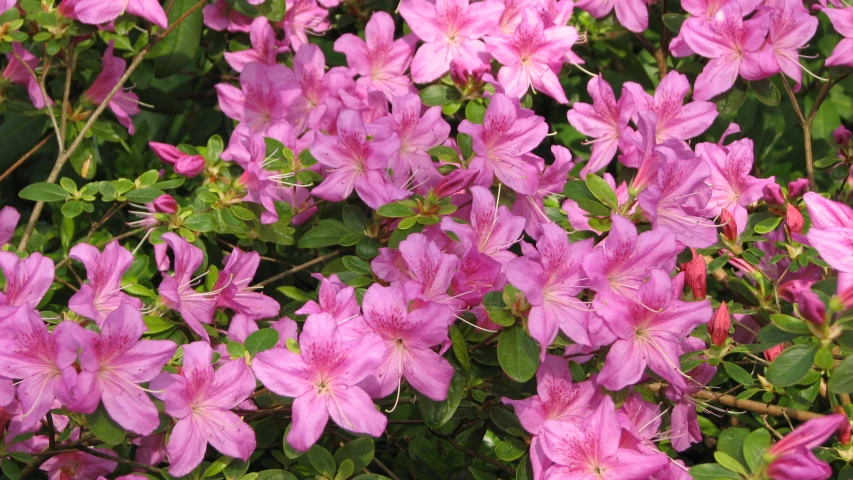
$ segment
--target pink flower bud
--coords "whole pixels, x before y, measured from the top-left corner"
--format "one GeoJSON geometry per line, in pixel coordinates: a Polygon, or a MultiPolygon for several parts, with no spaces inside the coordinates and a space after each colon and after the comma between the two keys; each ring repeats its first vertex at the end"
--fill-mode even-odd
{"type": "Polygon", "coordinates": [[[798,208],[788,203],[786,210],[785,222],[788,229],[790,233],[795,234],[801,234],[804,226],[804,219],[801,213],[798,208]]]}
{"type": "Polygon", "coordinates": [[[772,362],[785,348],[784,344],[780,344],[763,351],[763,355],[767,361],[772,362]]]}
{"type": "Polygon", "coordinates": [[[764,199],[766,203],[773,205],[781,205],[785,203],[785,199],[782,192],[781,187],[775,183],[771,183],[764,186],[762,190],[764,199]]]}
{"type": "Polygon", "coordinates": [[[177,212],[178,208],[178,204],[173,197],[167,194],[163,194],[155,199],[152,203],[154,210],[159,213],[173,214],[177,212]]]}
{"type": "Polygon", "coordinates": [[[729,333],[729,330],[731,326],[731,317],[726,303],[721,303],[720,306],[707,326],[711,339],[711,343],[716,346],[720,346],[724,345],[729,333]]]}
{"type": "Polygon", "coordinates": [[[476,170],[458,169],[451,172],[446,176],[434,187],[433,191],[438,198],[443,198],[464,190],[470,185],[478,174],[476,170]]]}
{"type": "Polygon", "coordinates": [[[707,290],[707,275],[706,264],[703,257],[696,253],[695,249],[690,248],[693,254],[692,260],[682,265],[682,270],[685,274],[685,282],[692,292],[695,300],[702,300],[706,298],[707,290]]]}
{"type": "Polygon", "coordinates": [[[721,225],[723,235],[726,240],[733,242],[737,239],[738,235],[738,227],[735,218],[729,213],[727,209],[723,208],[721,212],[720,221],[721,219],[722,225],[721,225]]]}
{"type": "Polygon", "coordinates": [[[853,137],[853,132],[852,132],[842,125],[833,132],[834,139],[836,144],[840,146],[847,146],[853,137]]]}
{"type": "MultiPolygon", "coordinates": [[[[849,421],[840,424],[836,432],[837,439],[842,445],[847,446],[850,444],[851,438],[851,426],[849,421]]],[[[833,412],[837,414],[846,415],[845,411],[840,405],[836,405],[833,409],[833,412]]]]}
{"type": "Polygon", "coordinates": [[[816,325],[823,325],[825,321],[826,311],[826,307],[817,294],[810,290],[804,290],[797,296],[797,306],[801,317],[806,320],[816,325]]]}
{"type": "Polygon", "coordinates": [[[788,195],[789,199],[793,199],[798,198],[805,194],[809,188],[809,180],[806,178],[801,178],[794,181],[788,183],[788,195]]]}
{"type": "Polygon", "coordinates": [[[160,159],[164,162],[173,165],[175,173],[190,178],[195,176],[202,172],[205,166],[205,159],[200,155],[189,155],[180,151],[179,149],[172,145],[155,142],[149,142],[149,146],[160,159]]]}

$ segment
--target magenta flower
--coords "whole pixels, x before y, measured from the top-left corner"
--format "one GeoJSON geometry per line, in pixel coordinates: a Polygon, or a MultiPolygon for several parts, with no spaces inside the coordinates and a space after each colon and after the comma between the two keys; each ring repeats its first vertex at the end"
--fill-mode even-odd
{"type": "Polygon", "coordinates": [[[205,164],[205,160],[203,156],[199,155],[190,155],[183,152],[171,145],[152,141],[149,146],[158,158],[165,163],[173,166],[175,173],[186,177],[191,178],[199,174],[204,170],[205,164]]]}
{"type": "Polygon", "coordinates": [[[274,299],[261,293],[252,291],[258,287],[248,286],[255,274],[260,263],[260,255],[256,252],[243,252],[236,247],[224,260],[225,264],[213,288],[218,294],[215,306],[228,308],[237,313],[243,314],[255,319],[277,317],[281,306],[274,299]]]}
{"type": "Polygon", "coordinates": [[[853,274],[853,220],[853,209],[844,204],[828,200],[816,193],[810,192],[803,196],[812,222],[812,226],[807,234],[808,241],[818,252],[823,260],[841,273],[853,274]]]}
{"type": "Polygon", "coordinates": [[[169,473],[174,476],[186,475],[202,462],[208,442],[224,455],[247,460],[255,449],[256,443],[254,431],[237,415],[231,411],[254,391],[256,384],[251,372],[243,359],[230,361],[215,371],[212,365],[213,352],[210,346],[202,341],[183,346],[183,366],[180,375],[164,373],[152,382],[151,387],[165,390],[161,397],[164,401],[166,413],[177,420],[168,442],[167,451],[171,462],[169,473]]]}
{"type": "Polygon", "coordinates": [[[591,252],[593,245],[592,239],[585,240],[569,244],[567,235],[564,229],[556,225],[543,225],[543,233],[536,245],[538,255],[533,256],[529,254],[512,261],[507,267],[507,280],[523,292],[532,307],[529,314],[528,327],[532,337],[539,342],[541,349],[540,357],[544,359],[548,347],[556,337],[559,328],[575,342],[584,345],[591,345],[587,329],[589,306],[576,297],[587,287],[587,278],[581,267],[582,260],[591,252]]]}
{"type": "Polygon", "coordinates": [[[27,431],[36,426],[52,407],[54,400],[58,399],[64,405],[73,405],[75,401],[72,390],[76,382],[77,373],[73,365],[77,359],[79,345],[78,340],[83,334],[82,327],[75,323],[66,321],[60,323],[50,333],[37,311],[19,307],[5,324],[8,333],[0,339],[0,371],[4,377],[20,380],[17,384],[17,396],[23,411],[21,429],[27,431]]]}
{"type": "Polygon", "coordinates": [[[353,287],[343,286],[337,282],[337,275],[333,274],[330,278],[323,278],[320,274],[315,274],[316,279],[319,275],[320,282],[318,293],[318,302],[311,300],[308,301],[298,310],[294,313],[301,315],[306,315],[324,313],[330,314],[338,324],[355,319],[360,316],[361,310],[355,298],[355,290],[353,287]]]}
{"type": "Polygon", "coordinates": [[[400,13],[414,33],[425,43],[417,50],[411,65],[411,73],[414,83],[429,83],[447,73],[453,60],[457,61],[468,71],[472,71],[479,66],[488,63],[488,55],[486,47],[480,38],[487,35],[500,33],[498,23],[504,7],[502,2],[494,0],[487,0],[470,5],[468,0],[437,0],[436,4],[425,0],[401,0],[399,7],[400,13]]]}
{"type": "Polygon", "coordinates": [[[623,217],[615,215],[611,217],[612,226],[608,236],[583,260],[583,267],[590,280],[590,287],[597,292],[611,292],[631,299],[647,277],[650,270],[658,268],[671,272],[675,266],[676,256],[681,249],[676,245],[675,236],[667,229],[654,229],[638,235],[636,227],[631,221],[623,217]]]}
{"type": "Polygon", "coordinates": [[[328,11],[317,4],[316,0],[288,0],[285,2],[286,8],[286,14],[281,24],[285,32],[285,38],[288,38],[293,51],[298,51],[301,46],[308,43],[307,33],[318,35],[324,33],[329,27],[328,11]]]}
{"type": "Polygon", "coordinates": [[[845,8],[825,8],[821,11],[828,16],[834,29],[844,37],[836,46],[831,54],[825,61],[825,66],[849,66],[853,67],[853,7],[845,8]]]}
{"type": "Polygon", "coordinates": [[[633,98],[635,114],[645,110],[651,110],[655,115],[658,121],[656,131],[656,138],[658,144],[670,138],[685,140],[698,136],[709,128],[717,116],[716,105],[710,102],[702,101],[695,101],[682,105],[684,99],[690,90],[690,84],[686,76],[675,71],[671,71],[662,79],[655,92],[654,96],[647,94],[641,85],[633,82],[626,82],[623,88],[627,90],[633,98]]]}
{"type": "Polygon", "coordinates": [[[388,100],[394,101],[394,97],[416,92],[411,80],[405,73],[412,60],[417,39],[413,33],[394,40],[395,27],[393,18],[387,12],[375,11],[365,26],[365,41],[353,34],[343,34],[335,41],[334,50],[346,55],[348,66],[362,77],[357,80],[357,84],[366,86],[384,93],[388,100]]]}
{"type": "Polygon", "coordinates": [[[478,306],[486,294],[492,291],[502,290],[506,282],[502,270],[502,264],[487,255],[479,252],[474,248],[470,248],[459,260],[457,271],[453,274],[453,278],[451,282],[450,291],[454,298],[470,307],[478,306]]]}
{"type": "Polygon", "coordinates": [[[711,59],[695,82],[694,98],[698,100],[707,100],[730,89],[733,85],[738,75],[749,81],[765,78],[775,73],[775,63],[769,50],[761,51],[769,26],[769,15],[758,15],[748,20],[743,19],[741,9],[737,2],[729,2],[716,12],[709,23],[685,23],[683,33],[684,39],[691,49],[701,56],[711,59]]]}
{"type": "Polygon", "coordinates": [[[459,126],[459,132],[471,135],[475,156],[468,168],[480,171],[477,184],[491,185],[494,174],[498,180],[520,194],[535,195],[542,161],[530,152],[540,144],[547,134],[548,127],[543,118],[536,115],[530,110],[521,107],[519,101],[497,92],[492,98],[486,111],[483,125],[474,124],[464,119],[459,126]]]}
{"type": "Polygon", "coordinates": [[[365,293],[363,301],[364,316],[359,324],[347,323],[342,329],[353,329],[365,333],[371,332],[380,336],[384,342],[384,352],[379,366],[359,384],[370,395],[375,398],[385,397],[400,388],[403,377],[418,392],[436,401],[444,400],[455,370],[448,361],[430,348],[447,340],[448,328],[453,318],[447,308],[435,303],[429,303],[422,307],[410,310],[402,290],[398,287],[384,287],[375,283],[365,293]]]}
{"type": "Polygon", "coordinates": [[[293,101],[300,93],[299,85],[295,81],[293,72],[283,65],[271,65],[255,62],[245,66],[240,75],[240,88],[224,83],[215,85],[221,111],[229,117],[247,125],[253,133],[264,134],[274,127],[286,122],[285,118],[293,101]]]}
{"type": "Polygon", "coordinates": [[[333,131],[335,119],[344,106],[340,98],[341,91],[353,90],[354,85],[351,77],[343,67],[336,67],[326,71],[325,58],[320,48],[312,44],[307,44],[300,47],[293,58],[293,66],[295,79],[302,92],[294,100],[286,117],[293,126],[296,133],[300,134],[307,129],[333,131]]]}
{"type": "Polygon", "coordinates": [[[769,28],[769,42],[779,69],[795,81],[797,85],[801,85],[802,75],[802,67],[799,61],[799,50],[805,47],[809,40],[814,36],[819,24],[818,19],[810,15],[802,0],[775,0],[768,3],[771,18],[769,28]]]}
{"type": "Polygon", "coordinates": [[[849,422],[848,418],[842,414],[834,414],[810,420],[801,425],[770,447],[766,454],[773,459],[767,469],[767,476],[776,480],[823,480],[832,477],[832,469],[823,461],[817,458],[811,451],[821,445],[842,425],[849,422]]]}
{"type": "Polygon", "coordinates": [[[648,7],[646,0],[582,0],[575,3],[575,6],[587,11],[595,18],[602,18],[608,15],[615,9],[616,17],[620,24],[630,31],[636,33],[641,33],[648,28],[648,7]]]}
{"type": "Polygon", "coordinates": [[[307,451],[320,437],[330,416],[338,426],[352,432],[380,436],[388,422],[385,416],[378,412],[367,394],[358,384],[378,368],[387,349],[382,338],[372,333],[365,334],[355,341],[344,343],[334,318],[327,314],[316,314],[308,316],[299,339],[300,355],[295,354],[286,349],[276,348],[261,352],[254,358],[252,367],[258,379],[270,390],[280,395],[295,398],[293,405],[293,423],[286,439],[291,446],[300,451],[307,451]]]}
{"type": "Polygon", "coordinates": [[[548,469],[545,478],[559,478],[609,480],[646,480],[667,467],[669,460],[667,456],[659,453],[645,454],[619,446],[623,431],[618,420],[613,400],[605,395],[594,411],[579,425],[567,425],[563,422],[551,421],[544,423],[542,431],[542,447],[547,457],[555,464],[548,469]]]}
{"type": "Polygon", "coordinates": [[[14,253],[0,251],[0,265],[6,280],[5,292],[0,292],[0,325],[13,314],[15,309],[21,305],[29,309],[35,309],[53,282],[54,274],[54,262],[36,251],[22,260],[14,253]]]}
{"type": "Polygon", "coordinates": [[[9,206],[4,206],[0,211],[0,248],[1,248],[10,241],[14,234],[15,229],[20,218],[19,212],[13,207],[9,206]]]}
{"type": "Polygon", "coordinates": [[[404,184],[411,177],[419,192],[424,193],[431,187],[437,184],[442,178],[428,151],[429,149],[442,144],[448,137],[451,127],[442,117],[441,107],[431,107],[422,112],[423,105],[419,96],[414,93],[391,98],[392,113],[381,118],[367,126],[368,132],[376,138],[381,140],[395,134],[399,138],[400,147],[390,162],[393,172],[393,176],[397,184],[404,184]]]}
{"type": "MultiPolygon", "coordinates": [[[[26,87],[31,102],[35,108],[40,110],[46,106],[45,99],[38,82],[33,77],[24,66],[13,54],[17,54],[28,66],[34,70],[39,66],[39,60],[19,43],[12,43],[12,53],[5,54],[8,62],[6,67],[3,72],[2,77],[12,82],[26,87]]],[[[53,105],[53,101],[49,99],[51,105],[53,105]]]]}
{"type": "MultiPolygon", "coordinates": [[[[50,458],[38,468],[46,472],[48,480],[90,480],[96,478],[102,478],[115,470],[118,462],[90,455],[84,451],[60,454],[50,458]]],[[[118,457],[115,451],[103,448],[91,449],[100,453],[118,457]]]]}
{"type": "Polygon", "coordinates": [[[251,27],[252,19],[240,13],[231,7],[226,0],[214,0],[214,3],[203,6],[203,19],[204,25],[216,31],[243,32],[249,32],[251,27]]]}
{"type": "Polygon", "coordinates": [[[646,366],[677,388],[684,390],[688,388],[684,373],[679,370],[679,342],[699,325],[710,321],[713,311],[708,301],[686,302],[678,300],[680,289],[673,288],[673,282],[664,270],[653,269],[647,282],[640,286],[635,297],[627,298],[605,293],[598,296],[596,301],[597,313],[606,321],[609,328],[617,337],[608,354],[605,364],[598,377],[597,382],[609,390],[617,390],[637,383],[642,379],[646,366]]]}
{"type": "Polygon", "coordinates": [[[82,370],[73,391],[78,401],[73,408],[84,413],[93,413],[101,400],[108,414],[123,428],[142,435],[152,434],[160,422],[156,407],[139,384],[151,381],[160,373],[161,369],[172,357],[177,347],[171,340],[139,340],[147,329],[138,308],[129,303],[121,303],[101,324],[100,336],[88,330],[80,360],[82,370]]]}
{"type": "Polygon", "coordinates": [[[775,177],[760,179],[750,175],[754,163],[753,154],[753,142],[749,139],[741,139],[730,144],[724,148],[711,143],[701,143],[696,146],[696,154],[707,163],[710,168],[710,176],[706,181],[711,187],[712,191],[710,199],[704,213],[708,216],[719,216],[724,208],[736,219],[738,235],[743,232],[747,224],[747,211],[746,207],[762,198],[764,186],[775,185],[775,177]]]}
{"type": "MultiPolygon", "coordinates": [[[[125,73],[127,66],[126,60],[113,55],[114,45],[111,40],[105,51],[102,60],[102,70],[88,89],[83,93],[83,97],[91,103],[100,104],[104,102],[112,89],[116,86],[121,76],[125,73]]],[[[116,117],[121,125],[125,127],[132,136],[134,132],[134,127],[130,116],[140,113],[138,96],[132,92],[121,90],[112,97],[109,102],[109,107],[116,117]]],[[[104,3],[97,0],[92,0],[93,4],[101,5],[104,3]]],[[[111,2],[116,5],[121,2],[111,2]]]]}
{"type": "Polygon", "coordinates": [[[169,26],[165,11],[158,0],[123,0],[108,2],[97,0],[63,0],[60,6],[65,17],[77,19],[83,23],[99,25],[111,22],[126,12],[144,19],[156,25],[165,30],[169,26]]]}
{"type": "Polygon", "coordinates": [[[71,310],[78,314],[92,319],[100,326],[108,315],[115,310],[123,303],[128,303],[137,309],[142,307],[141,300],[130,296],[121,291],[121,283],[122,275],[129,269],[133,259],[133,255],[116,241],[108,243],[102,254],[96,247],[83,243],[73,246],[69,253],[70,257],[83,263],[87,273],[88,283],[81,286],[79,291],[74,294],[69,301],[68,305],[71,310]]]}
{"type": "Polygon", "coordinates": [[[235,52],[225,52],[224,57],[228,64],[237,72],[242,72],[246,65],[250,63],[257,62],[269,65],[275,65],[277,54],[288,51],[289,49],[284,42],[279,41],[276,37],[275,31],[265,17],[257,17],[252,23],[249,31],[252,48],[235,52]]]}
{"type": "Polygon", "coordinates": [[[385,204],[409,196],[407,192],[388,184],[385,178],[384,171],[393,155],[400,150],[400,142],[396,135],[392,135],[382,141],[368,140],[364,123],[359,113],[353,110],[344,110],[337,119],[337,135],[317,134],[311,147],[311,152],[317,161],[330,169],[324,181],[312,190],[313,195],[336,203],[345,199],[355,190],[359,196],[370,208],[375,209],[385,204]]]}
{"type": "Polygon", "coordinates": [[[193,274],[201,265],[203,261],[203,252],[199,249],[174,233],[168,232],[162,235],[162,239],[172,249],[174,256],[174,276],[164,274],[158,289],[162,301],[167,307],[180,313],[191,330],[208,342],[210,337],[202,325],[211,323],[216,304],[216,300],[213,293],[195,292],[193,274]]]}
{"type": "Polygon", "coordinates": [[[530,89],[543,92],[563,104],[569,103],[557,76],[565,59],[565,54],[578,39],[577,29],[570,26],[555,26],[546,28],[540,15],[532,8],[526,8],[522,11],[520,23],[511,35],[486,37],[485,42],[489,52],[502,65],[497,78],[508,96],[520,98],[530,89]]]}
{"type": "MultiPolygon", "coordinates": [[[[692,378],[687,384],[687,390],[680,390],[674,387],[666,389],[665,395],[673,404],[670,419],[670,435],[673,448],[680,452],[685,450],[695,443],[702,441],[702,435],[698,421],[697,410],[697,402],[690,395],[703,389],[715,374],[718,369],[705,362],[687,373],[692,378]]],[[[705,345],[703,341],[694,337],[688,337],[681,345],[681,354],[704,349],[705,345]]]]}
{"type": "Polygon", "coordinates": [[[539,178],[537,191],[535,195],[528,195],[518,194],[512,206],[512,214],[526,218],[525,232],[533,238],[537,240],[542,233],[543,226],[554,222],[545,213],[543,200],[550,195],[560,195],[567,180],[567,174],[574,165],[570,151],[562,146],[554,145],[550,148],[554,156],[554,162],[550,165],[546,166],[539,178]]]}
{"type": "Polygon", "coordinates": [[[442,218],[441,229],[454,234],[458,237],[464,252],[472,248],[491,257],[503,264],[515,258],[515,254],[509,251],[509,247],[518,241],[522,233],[525,222],[524,218],[512,215],[507,207],[502,205],[498,206],[494,196],[487,188],[472,186],[470,190],[473,197],[469,220],[470,224],[459,223],[448,217],[442,218]]]}
{"type": "Polygon", "coordinates": [[[442,252],[438,245],[422,234],[410,234],[399,246],[400,253],[407,266],[405,274],[409,277],[401,282],[407,300],[421,299],[445,305],[452,308],[454,303],[460,303],[447,294],[448,290],[458,263],[458,257],[442,252]]]}
{"type": "Polygon", "coordinates": [[[633,113],[633,97],[625,94],[617,101],[611,86],[600,75],[590,80],[587,85],[587,90],[593,101],[592,105],[579,102],[574,103],[568,114],[568,121],[577,130],[587,136],[594,138],[590,159],[581,171],[581,176],[598,171],[607,166],[616,154],[620,144],[630,130],[628,126],[633,113]]]}

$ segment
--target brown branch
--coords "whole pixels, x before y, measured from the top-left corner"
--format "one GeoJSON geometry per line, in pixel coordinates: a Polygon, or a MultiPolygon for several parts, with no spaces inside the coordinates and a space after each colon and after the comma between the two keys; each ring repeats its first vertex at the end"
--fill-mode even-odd
{"type": "Polygon", "coordinates": [[[153,473],[160,473],[161,469],[156,467],[111,455],[100,452],[91,448],[81,446],[76,448],[77,451],[85,452],[89,455],[100,458],[131,466],[138,469],[143,469],[153,473]]]}
{"type": "Polygon", "coordinates": [[[64,146],[67,127],[67,115],[69,107],[71,85],[73,76],[73,71],[76,61],[76,55],[73,49],[69,48],[66,54],[66,78],[62,104],[61,107],[60,128],[59,132],[61,142],[64,146]]]}
{"type": "Polygon", "coordinates": [[[47,70],[48,63],[46,63],[41,80],[36,73],[17,53],[13,51],[12,54],[19,63],[23,66],[38,85],[43,97],[45,103],[45,107],[48,111],[54,130],[60,154],[64,151],[64,146],[61,138],[60,131],[52,105],[52,100],[46,90],[44,79],[47,74],[47,70]]]}
{"type": "MultiPolygon", "coordinates": [[[[766,414],[781,417],[788,417],[800,421],[805,421],[817,418],[823,418],[823,414],[790,408],[749,400],[741,400],[734,396],[725,394],[719,394],[706,390],[702,390],[692,394],[693,398],[704,400],[708,402],[716,402],[729,407],[741,409],[761,414],[766,414]]],[[[646,386],[655,393],[665,386],[659,383],[646,386]]]]}
{"type": "Polygon", "coordinates": [[[340,254],[342,250],[337,250],[325,255],[324,255],[292,268],[258,283],[257,286],[264,286],[274,282],[324,261],[334,257],[340,254]]]}
{"type": "Polygon", "coordinates": [[[33,155],[49,141],[53,136],[46,136],[20,158],[13,164],[4,172],[0,176],[0,181],[4,180],[7,177],[33,155]]]}
{"type": "Polygon", "coordinates": [[[373,463],[374,462],[393,480],[400,480],[389,468],[376,457],[374,455],[373,459],[373,463]]]}
{"type": "Polygon", "coordinates": [[[93,434],[86,434],[79,439],[62,448],[63,449],[53,450],[49,448],[41,452],[32,455],[36,458],[24,468],[20,474],[19,480],[26,480],[36,473],[41,465],[49,459],[56,455],[63,453],[72,453],[76,451],[76,447],[85,443],[95,438],[93,434]]]}

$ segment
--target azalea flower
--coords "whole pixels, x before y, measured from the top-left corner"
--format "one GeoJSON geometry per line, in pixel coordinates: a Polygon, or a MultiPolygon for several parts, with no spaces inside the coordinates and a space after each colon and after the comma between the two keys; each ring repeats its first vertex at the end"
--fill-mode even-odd
{"type": "Polygon", "coordinates": [[[542,234],[543,226],[554,222],[546,215],[543,200],[548,196],[561,194],[567,179],[567,175],[574,165],[570,151],[562,146],[555,145],[550,148],[554,156],[554,162],[546,167],[539,178],[537,191],[535,195],[528,195],[518,194],[512,206],[512,214],[525,217],[525,232],[536,240],[542,234]]]}
{"type": "Polygon", "coordinates": [[[203,21],[204,25],[216,31],[243,32],[249,32],[253,21],[250,17],[245,16],[230,6],[226,0],[216,0],[211,4],[206,5],[202,8],[203,14],[203,21]]]}
{"type": "Polygon", "coordinates": [[[834,29],[843,36],[842,40],[838,43],[831,54],[825,61],[825,66],[849,66],[853,67],[853,7],[845,8],[825,8],[821,11],[828,16],[834,29]]]}
{"type": "Polygon", "coordinates": [[[285,4],[286,10],[285,16],[281,23],[281,25],[285,32],[285,38],[289,39],[290,44],[293,51],[298,51],[301,46],[308,43],[308,33],[318,35],[323,33],[329,29],[330,23],[328,17],[328,11],[318,5],[316,0],[286,0],[285,4]]]}
{"type": "Polygon", "coordinates": [[[171,309],[181,313],[189,328],[206,341],[209,341],[209,336],[202,323],[211,324],[216,300],[213,293],[206,293],[196,292],[193,287],[193,274],[201,265],[203,261],[203,252],[198,248],[172,232],[168,232],[162,235],[163,241],[172,249],[174,256],[174,276],[164,274],[159,287],[159,292],[164,305],[171,309]]]}
{"type": "Polygon", "coordinates": [[[144,19],[156,25],[164,30],[168,27],[168,21],[165,11],[158,0],[124,0],[105,2],[98,0],[63,0],[59,7],[64,16],[78,20],[83,23],[100,25],[111,22],[126,12],[144,19]]]}
{"type": "Polygon", "coordinates": [[[9,206],[4,206],[0,211],[0,249],[11,240],[14,234],[15,229],[20,218],[19,212],[13,207],[9,206]]]}
{"type": "Polygon", "coordinates": [[[799,50],[805,47],[817,30],[819,23],[818,19],[812,16],[801,0],[772,0],[766,7],[770,9],[769,46],[764,48],[772,48],[773,53],[779,69],[795,81],[798,86],[802,83],[802,67],[799,61],[799,50]]]}
{"type": "Polygon", "coordinates": [[[162,161],[173,166],[175,173],[186,177],[191,178],[199,174],[204,170],[205,164],[205,160],[203,156],[199,155],[190,155],[183,152],[171,145],[157,142],[149,142],[149,146],[158,158],[162,161]]]}
{"type": "MultiPolygon", "coordinates": [[[[114,44],[111,40],[102,58],[102,70],[88,89],[83,93],[83,97],[91,103],[100,104],[106,100],[110,93],[126,70],[127,66],[126,60],[113,55],[114,49],[114,44]]],[[[131,92],[120,90],[109,101],[109,106],[121,125],[128,129],[129,134],[133,135],[134,129],[131,116],[140,113],[138,96],[131,92]]],[[[91,4],[103,5],[104,3],[99,0],[93,0],[91,4]]],[[[110,5],[120,5],[120,2],[110,2],[110,5]]],[[[157,4],[157,8],[163,9],[157,4]]]]}
{"type": "Polygon", "coordinates": [[[849,421],[845,414],[834,414],[810,420],[799,426],[768,449],[766,455],[772,459],[766,471],[769,478],[781,480],[823,480],[832,477],[832,469],[823,461],[817,458],[811,451],[822,444],[841,426],[849,421]]]}
{"type": "Polygon", "coordinates": [[[93,319],[100,327],[109,314],[115,310],[123,303],[127,303],[138,309],[142,307],[142,302],[137,298],[132,297],[121,291],[121,282],[122,276],[130,267],[133,260],[133,255],[116,241],[111,241],[104,249],[103,253],[93,246],[83,243],[73,246],[69,253],[70,257],[83,263],[86,269],[89,283],[82,285],[79,290],[70,299],[68,305],[71,310],[78,314],[93,319]]]}
{"type": "Polygon", "coordinates": [[[595,18],[602,18],[608,15],[615,9],[616,17],[620,24],[630,31],[636,33],[641,33],[648,28],[648,8],[646,0],[582,0],[575,3],[575,6],[587,11],[595,18]]]}
{"type": "Polygon", "coordinates": [[[5,292],[0,292],[0,325],[13,314],[17,307],[22,306],[28,309],[35,309],[53,283],[54,273],[54,262],[36,251],[24,259],[20,259],[17,255],[11,252],[0,251],[0,267],[6,280],[5,292]]]}
{"type": "MultiPolygon", "coordinates": [[[[6,57],[8,61],[7,65],[2,74],[3,78],[20,85],[24,86],[27,90],[31,102],[35,108],[40,110],[46,106],[45,99],[38,81],[31,75],[22,62],[18,60],[15,56],[16,55],[34,71],[39,65],[39,60],[19,43],[12,43],[12,53],[7,53],[6,57]]],[[[48,98],[50,105],[55,104],[52,100],[48,98]]]]}
{"type": "Polygon", "coordinates": [[[220,108],[224,114],[233,119],[246,124],[253,133],[264,134],[285,121],[290,106],[301,91],[292,71],[283,65],[271,65],[255,62],[246,65],[240,75],[240,88],[224,83],[216,84],[216,89],[220,108]]]}
{"type": "MultiPolygon", "coordinates": [[[[94,478],[102,478],[116,469],[118,462],[88,454],[85,450],[92,447],[86,447],[82,452],[64,453],[51,457],[38,468],[46,472],[48,480],[90,480],[94,478]]],[[[98,448],[93,450],[105,455],[117,457],[116,452],[105,448],[98,448]]]]}

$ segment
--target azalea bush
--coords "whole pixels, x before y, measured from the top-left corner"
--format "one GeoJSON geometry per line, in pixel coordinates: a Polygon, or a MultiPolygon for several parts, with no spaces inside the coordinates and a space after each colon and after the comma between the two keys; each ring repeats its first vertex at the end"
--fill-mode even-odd
{"type": "Polygon", "coordinates": [[[179,479],[280,480],[550,479],[672,480],[852,478],[853,308],[853,132],[853,8],[838,0],[605,1],[591,0],[170,0],[4,0],[0,2],[0,51],[5,57],[0,90],[0,468],[9,480],[179,479]]]}

